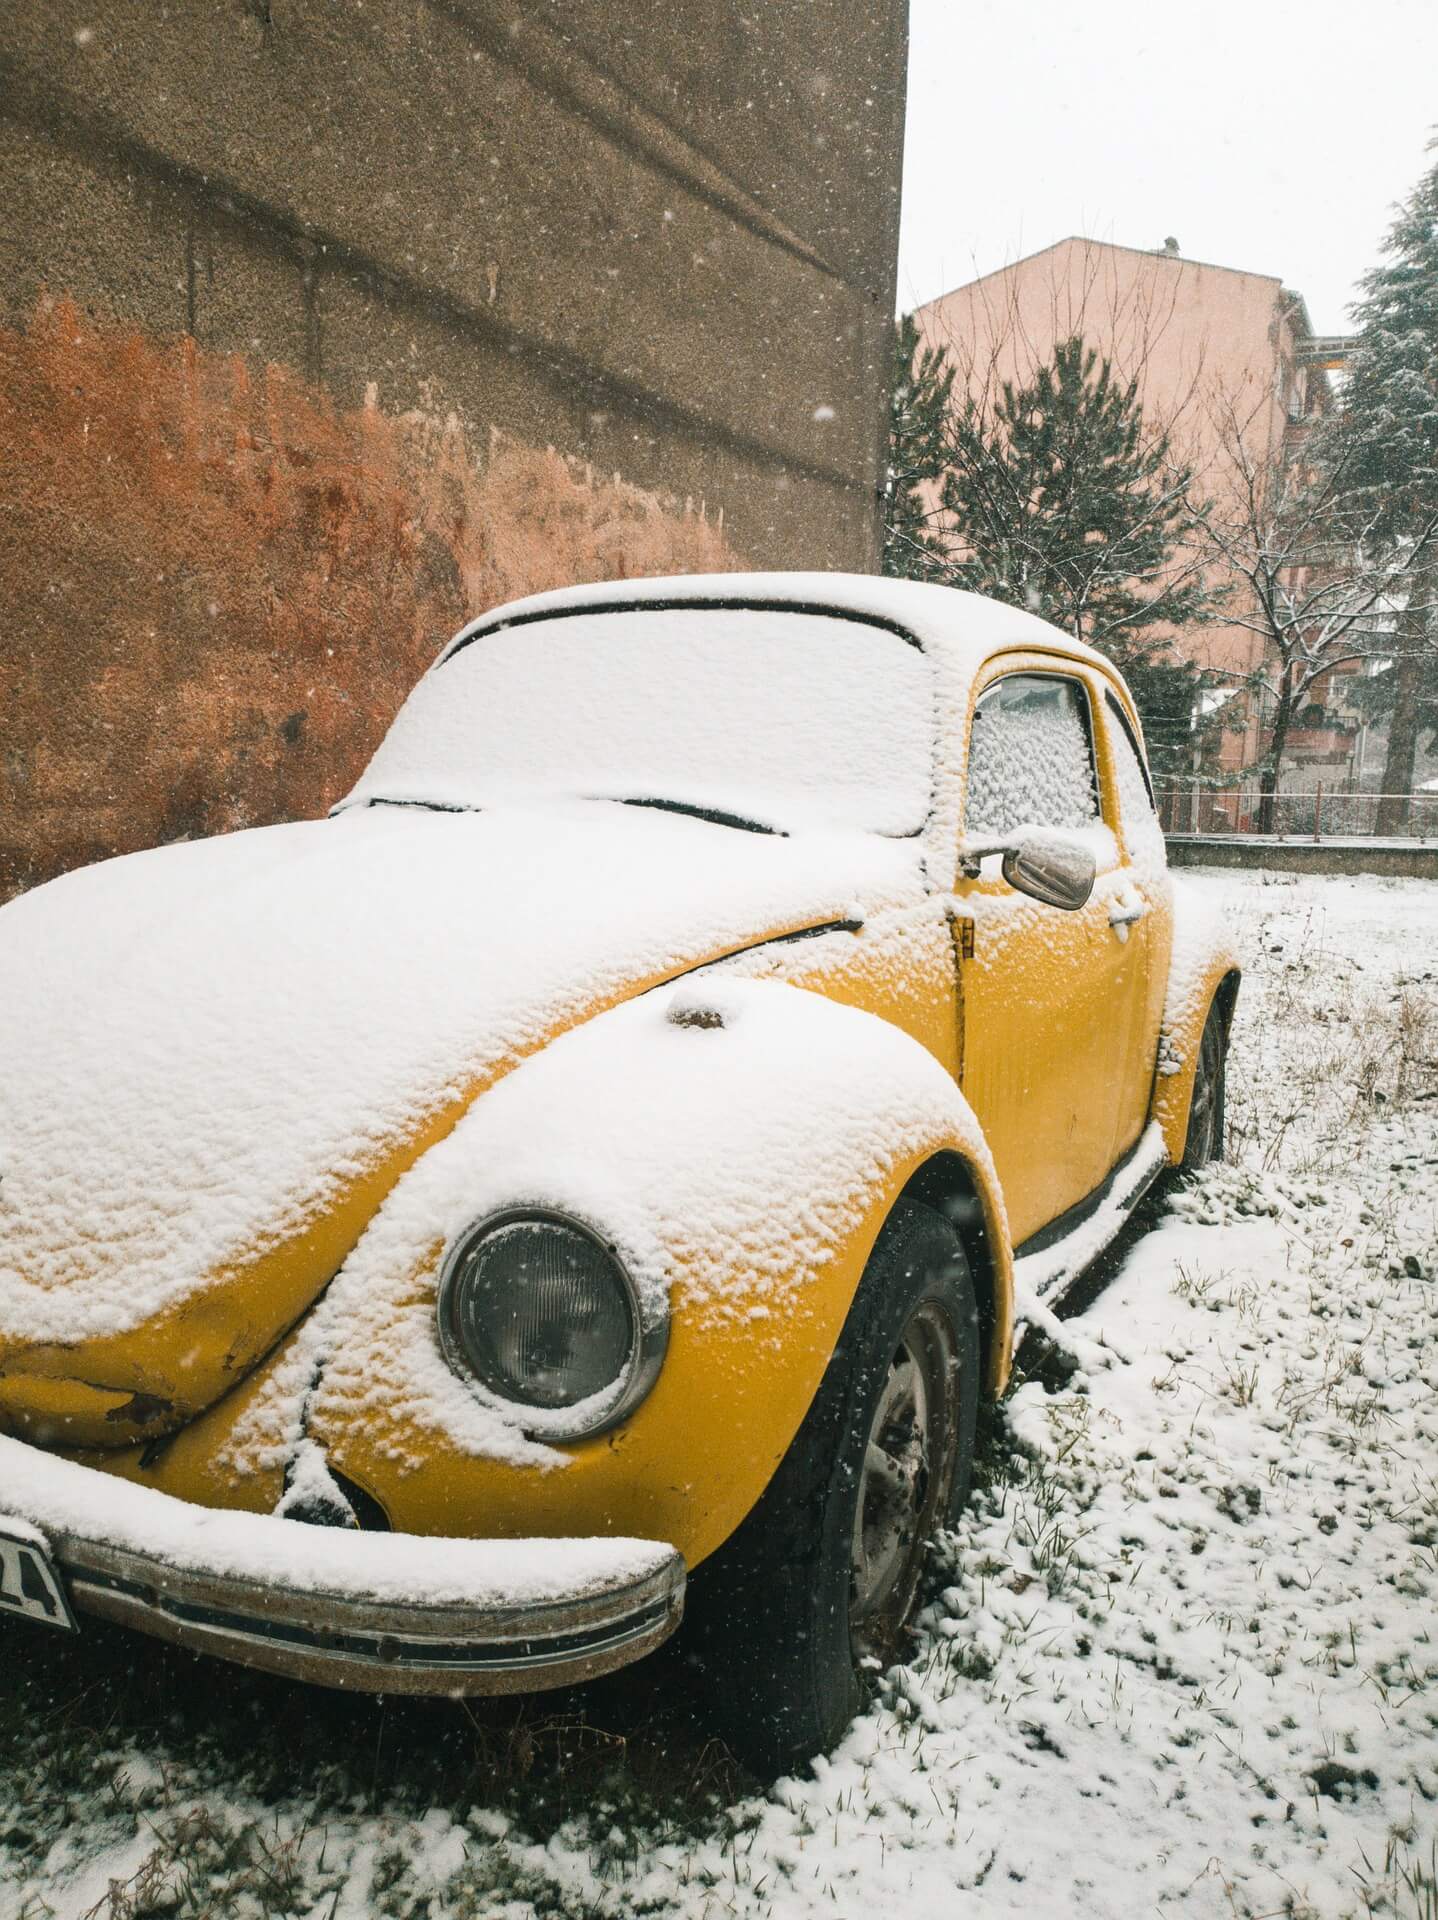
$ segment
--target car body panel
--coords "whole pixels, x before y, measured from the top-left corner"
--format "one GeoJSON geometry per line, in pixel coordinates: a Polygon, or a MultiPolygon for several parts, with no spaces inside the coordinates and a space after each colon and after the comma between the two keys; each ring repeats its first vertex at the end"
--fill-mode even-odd
{"type": "Polygon", "coordinates": [[[118,1446],[177,1427],[240,1380],[325,1286],[395,1183],[513,1063],[604,1008],[728,952],[922,893],[913,846],[846,836],[791,841],[728,833],[673,815],[597,806],[511,817],[377,810],[134,856],[55,882],[5,909],[0,942],[0,1026],[9,1070],[0,1137],[7,1206],[0,1214],[0,1424],[56,1444],[118,1446]],[[585,926],[582,942],[557,942],[553,923],[567,911],[585,926]],[[74,1009],[37,1027],[34,1006],[74,1009]]]}
{"type": "Polygon", "coordinates": [[[1016,1242],[1022,1241],[1074,1206],[1103,1181],[1115,1161],[1113,1116],[1130,1091],[1135,1069],[1131,1050],[1114,1042],[1127,1036],[1129,1002],[1136,993],[1132,955],[1115,949],[1108,911],[1121,876],[1101,874],[1087,906],[1071,914],[1016,896],[999,880],[975,882],[959,896],[974,925],[974,957],[964,965],[965,1044],[962,1082],[994,1154],[1016,1242]]]}
{"type": "Polygon", "coordinates": [[[1182,1164],[1203,1028],[1213,1006],[1219,1005],[1227,1028],[1239,984],[1240,958],[1227,926],[1214,904],[1176,876],[1174,884],[1175,907],[1173,953],[1167,983],[1153,1102],[1153,1117],[1161,1127],[1171,1164],[1182,1164]]]}
{"type": "Polygon", "coordinates": [[[306,1325],[302,1320],[277,1342],[268,1355],[229,1391],[178,1429],[157,1438],[120,1447],[55,1446],[50,1449],[78,1463],[206,1508],[219,1508],[263,1514],[274,1513],[284,1496],[288,1466],[297,1434],[264,1454],[251,1449],[239,1470],[234,1437],[247,1429],[255,1407],[274,1394],[276,1377],[292,1366],[306,1325]]]}
{"type": "Polygon", "coordinates": [[[397,1179],[447,1132],[481,1086],[441,1108],[328,1199],[313,1220],[263,1254],[211,1270],[204,1286],[131,1328],[81,1341],[0,1341],[0,1430],[55,1446],[121,1447],[180,1428],[246,1378],[275,1341],[318,1296],[397,1179]]]}
{"type": "Polygon", "coordinates": [[[942,896],[929,896],[913,904],[875,913],[858,926],[830,930],[804,940],[767,942],[716,962],[710,972],[727,977],[780,981],[813,991],[826,999],[873,1014],[916,1040],[955,1080],[958,1076],[960,1026],[951,902],[942,896]]]}
{"type": "MultiPolygon", "coordinates": [[[[611,605],[779,606],[880,623],[909,636],[931,661],[935,750],[930,813],[918,835],[762,835],[591,799],[506,814],[351,803],[339,818],[115,861],[37,890],[0,916],[0,1044],[29,1062],[43,1107],[48,1044],[64,1057],[54,1085],[81,1110],[102,1177],[78,1227],[48,1215],[36,1240],[0,1222],[0,1424],[111,1474],[203,1506],[273,1513],[304,1441],[405,1533],[651,1536],[698,1565],[751,1510],[804,1418],[884,1221],[905,1189],[976,1198],[991,1392],[1007,1380],[1013,1319],[1011,1250],[1099,1187],[1151,1118],[1179,1164],[1203,1018],[1237,976],[1225,933],[1171,886],[1140,763],[1125,753],[1110,701],[1140,737],[1128,692],[1102,657],[1019,611],[935,587],[843,576],[745,575],[568,589],[496,611],[457,637],[435,667],[489,628],[611,605]],[[560,1208],[614,1243],[670,1320],[668,1354],[648,1399],[600,1439],[545,1444],[477,1398],[445,1364],[435,1332],[435,1285],[446,1247],[479,1216],[515,1204],[560,1208]],[[995,676],[1021,670],[1076,675],[1089,692],[1103,821],[1090,835],[1100,868],[1090,905],[1067,916],[961,871],[964,772],[974,700],[995,676]],[[197,1101],[140,1144],[127,1194],[125,1150],[84,1081],[87,1057],[151,1090],[189,1073],[197,1101]],[[267,1100],[291,1158],[270,1151],[229,1216],[202,1202],[264,1124],[267,1100]],[[677,1034],[668,1013],[682,995],[710,995],[726,1017],[677,1034]],[[117,981],[137,1047],[116,1054],[100,1003],[117,981]],[[125,1300],[125,1261],[140,1247],[148,1283],[125,1300]],[[379,1017],[385,1076],[352,1071],[374,1042],[379,1017]],[[13,957],[54,908],[58,936],[13,957]],[[207,954],[229,955],[202,994],[207,954]]],[[[9,1200],[13,1141],[0,1114],[0,1161],[9,1200]]]]}
{"type": "Polygon", "coordinates": [[[286,1452],[302,1432],[403,1531],[519,1537],[580,1532],[667,1539],[692,1568],[724,1540],[752,1506],[788,1448],[837,1341],[871,1248],[898,1195],[935,1156],[954,1154],[972,1168],[989,1252],[993,1365],[1006,1364],[1013,1307],[1006,1220],[980,1132],[951,1077],[926,1049],[882,1019],[776,979],[737,979],[721,968],[602,1015],[515,1070],[391,1196],[322,1302],[264,1369],[144,1461],[143,1449],[106,1462],[126,1477],[186,1499],[269,1510],[279,1498],[286,1452]],[[638,1279],[662,1278],[672,1312],[668,1352],[653,1391],[619,1429],[591,1441],[551,1448],[525,1439],[518,1421],[498,1423],[447,1370],[435,1337],[436,1282],[444,1248],[501,1193],[568,1213],[619,1244],[638,1279]],[[707,1168],[700,1147],[711,1119],[753,1113],[761,1091],[771,1102],[751,1141],[707,1168]],[[677,1031],[665,1015],[676,991],[724,1010],[721,1030],[677,1031]],[[551,1116],[541,1157],[530,1146],[538,1116],[551,1116]],[[562,1115],[551,1104],[556,1083],[570,1094],[562,1115]]]}

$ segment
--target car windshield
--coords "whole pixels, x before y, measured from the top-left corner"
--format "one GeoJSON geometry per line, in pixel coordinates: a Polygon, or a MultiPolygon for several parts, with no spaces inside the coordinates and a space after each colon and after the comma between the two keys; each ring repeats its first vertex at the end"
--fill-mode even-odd
{"type": "Polygon", "coordinates": [[[912,641],[865,621],[797,610],[637,607],[520,621],[465,642],[418,683],[349,801],[486,808],[566,796],[674,808],[723,825],[773,831],[838,828],[904,837],[920,830],[929,808],[934,723],[930,663],[912,641]]]}

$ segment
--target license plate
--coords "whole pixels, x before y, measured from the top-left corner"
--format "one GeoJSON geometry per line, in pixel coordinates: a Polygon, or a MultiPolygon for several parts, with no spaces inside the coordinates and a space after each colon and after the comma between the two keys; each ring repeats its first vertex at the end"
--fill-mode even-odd
{"type": "Polygon", "coordinates": [[[7,1615],[23,1617],[69,1631],[77,1631],[77,1624],[59,1573],[46,1543],[31,1530],[9,1526],[0,1518],[0,1620],[7,1615]]]}

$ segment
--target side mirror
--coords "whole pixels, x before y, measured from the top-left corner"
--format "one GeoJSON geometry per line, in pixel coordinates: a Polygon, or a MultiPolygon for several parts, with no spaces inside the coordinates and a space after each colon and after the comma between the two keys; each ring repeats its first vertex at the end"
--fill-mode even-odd
{"type": "Polygon", "coordinates": [[[1096,879],[1096,861],[1092,852],[1066,835],[1036,827],[1020,828],[1000,840],[967,842],[959,850],[959,872],[969,879],[979,878],[983,858],[1002,854],[1002,878],[1016,891],[1066,911],[1077,911],[1087,903],[1096,879]]]}
{"type": "Polygon", "coordinates": [[[1002,874],[1006,882],[1016,890],[1043,903],[1068,911],[1077,911],[1087,903],[1096,880],[1096,862],[1091,850],[1063,837],[1035,832],[1022,834],[1003,850],[1002,874]]]}

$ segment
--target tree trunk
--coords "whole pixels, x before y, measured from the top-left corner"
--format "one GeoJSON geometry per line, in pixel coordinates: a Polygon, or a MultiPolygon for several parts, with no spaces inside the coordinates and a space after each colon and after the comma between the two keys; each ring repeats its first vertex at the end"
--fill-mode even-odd
{"type": "Polygon", "coordinates": [[[1433,643],[1428,631],[1428,615],[1425,608],[1406,610],[1400,617],[1397,629],[1402,650],[1395,663],[1394,704],[1390,723],[1387,753],[1375,826],[1377,835],[1399,835],[1407,824],[1410,811],[1419,724],[1420,696],[1425,668],[1424,650],[1433,643]]]}
{"type": "Polygon", "coordinates": [[[1275,830],[1277,788],[1282,758],[1293,710],[1293,664],[1290,658],[1283,665],[1269,746],[1261,767],[1258,811],[1256,828],[1259,833],[1272,834],[1275,830]]]}

